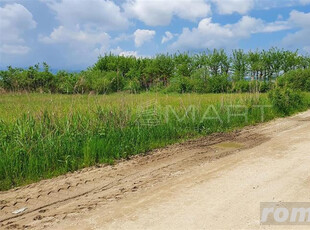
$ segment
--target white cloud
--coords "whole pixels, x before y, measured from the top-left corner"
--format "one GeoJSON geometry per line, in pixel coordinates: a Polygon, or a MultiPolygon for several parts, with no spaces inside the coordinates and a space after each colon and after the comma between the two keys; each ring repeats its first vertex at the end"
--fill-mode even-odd
{"type": "Polygon", "coordinates": [[[136,51],[123,51],[118,55],[126,57],[132,57],[130,56],[135,57],[139,57],[138,52],[136,51]]]}
{"type": "Polygon", "coordinates": [[[136,47],[139,47],[143,45],[144,43],[149,41],[153,39],[156,33],[154,30],[145,30],[137,29],[134,33],[134,39],[136,47]]]}
{"type": "Polygon", "coordinates": [[[4,45],[0,45],[0,53],[9,54],[16,54],[20,55],[28,53],[30,49],[28,46],[19,45],[15,45],[3,44],[4,45]]]}
{"type": "Polygon", "coordinates": [[[218,13],[223,14],[231,14],[236,13],[244,15],[248,13],[253,9],[258,10],[269,10],[273,8],[278,8],[291,7],[303,5],[306,5],[310,3],[310,0],[273,0],[275,1],[269,0],[206,0],[213,3],[218,13]]]}
{"type": "Polygon", "coordinates": [[[34,29],[36,27],[36,23],[33,19],[32,15],[24,6],[20,4],[15,3],[13,4],[7,4],[3,6],[5,7],[0,7],[0,17],[1,21],[0,26],[0,52],[8,54],[24,54],[28,52],[30,48],[24,45],[25,42],[23,38],[23,34],[28,30],[34,29]]]}
{"type": "Polygon", "coordinates": [[[112,48],[110,52],[113,54],[118,55],[123,51],[121,47],[120,49],[119,45],[117,48],[113,49],[112,48]]]}
{"type": "Polygon", "coordinates": [[[60,43],[65,45],[63,53],[63,56],[68,62],[73,63],[80,65],[88,64],[95,61],[98,56],[108,52],[109,47],[110,43],[110,36],[106,33],[102,31],[98,31],[92,32],[81,30],[78,26],[75,28],[69,29],[63,26],[59,26],[59,27],[53,30],[49,36],[39,36],[39,41],[46,44],[54,44],[56,48],[60,43]]]}
{"type": "Polygon", "coordinates": [[[203,19],[199,22],[198,27],[191,30],[187,28],[184,28],[182,33],[176,42],[172,44],[172,49],[180,49],[184,50],[191,49],[204,49],[209,48],[232,47],[237,46],[238,42],[242,39],[250,38],[251,34],[273,32],[282,30],[290,28],[285,21],[279,21],[272,23],[265,23],[263,20],[247,16],[243,16],[238,22],[234,24],[230,24],[222,25],[217,23],[213,23],[211,18],[207,18],[203,19]]]}
{"type": "Polygon", "coordinates": [[[52,10],[56,12],[56,16],[61,24],[67,27],[74,27],[78,25],[83,29],[88,30],[99,29],[107,31],[110,30],[120,30],[128,28],[129,23],[125,15],[121,11],[120,7],[112,1],[108,0],[65,0],[57,1],[47,0],[47,4],[52,10]]]}
{"type": "Polygon", "coordinates": [[[300,48],[305,47],[310,45],[309,39],[310,33],[310,29],[302,29],[304,30],[300,30],[294,33],[291,33],[285,36],[285,37],[283,40],[283,44],[288,47],[291,48],[300,48]]]}
{"type": "Polygon", "coordinates": [[[167,31],[166,31],[164,36],[162,38],[162,42],[161,43],[163,44],[173,39],[174,37],[174,36],[171,32],[167,31]]]}
{"type": "Polygon", "coordinates": [[[137,51],[126,51],[119,47],[119,46],[115,49],[112,49],[111,52],[113,54],[121,56],[129,57],[131,56],[135,57],[139,57],[139,56],[137,51]]]}
{"type": "Polygon", "coordinates": [[[132,35],[134,34],[127,34],[123,33],[114,38],[112,42],[115,43],[117,43],[127,41],[132,40],[134,36],[132,35]]]}
{"type": "Polygon", "coordinates": [[[300,11],[293,10],[292,12],[291,10],[290,16],[288,21],[297,27],[304,28],[310,28],[310,13],[298,12],[300,11]]]}
{"type": "Polygon", "coordinates": [[[291,29],[293,27],[286,21],[278,21],[267,23],[266,24],[263,20],[259,19],[261,23],[260,25],[257,25],[256,31],[252,33],[270,33],[285,30],[291,29]]]}
{"type": "Polygon", "coordinates": [[[248,12],[253,8],[255,4],[254,0],[212,0],[212,2],[216,4],[218,11],[221,14],[229,14],[236,13],[245,14],[248,12]]]}
{"type": "Polygon", "coordinates": [[[303,48],[307,52],[310,46],[310,39],[309,41],[310,33],[310,13],[305,13],[293,10],[290,14],[288,21],[294,28],[301,28],[297,32],[286,35],[282,42],[286,46],[290,48],[303,48]]]}
{"type": "Polygon", "coordinates": [[[122,12],[120,7],[110,0],[61,0],[57,1],[51,0],[44,0],[44,1],[50,9],[56,13],[56,18],[59,22],[59,26],[55,27],[53,31],[47,36],[41,35],[39,37],[39,41],[46,44],[55,44],[55,47],[60,47],[56,45],[61,43],[65,50],[68,62],[78,61],[83,64],[93,62],[98,56],[108,52],[111,42],[111,38],[107,31],[118,31],[129,28],[129,21],[123,12],[122,12]]]}
{"type": "Polygon", "coordinates": [[[210,5],[203,0],[168,0],[170,1],[162,0],[127,0],[123,7],[126,13],[131,17],[137,18],[142,21],[146,24],[152,26],[161,26],[170,24],[171,20],[174,15],[178,16],[180,18],[190,20],[194,20],[205,17],[211,13],[210,5]]]}
{"type": "Polygon", "coordinates": [[[107,43],[109,42],[110,36],[106,33],[97,31],[92,33],[83,31],[78,27],[74,29],[68,29],[63,26],[59,26],[58,28],[54,29],[52,33],[48,36],[41,36],[39,37],[39,41],[46,43],[80,43],[88,45],[93,45],[107,43]]]}
{"type": "Polygon", "coordinates": [[[310,0],[300,0],[300,2],[303,6],[304,5],[310,4],[310,0]]]}

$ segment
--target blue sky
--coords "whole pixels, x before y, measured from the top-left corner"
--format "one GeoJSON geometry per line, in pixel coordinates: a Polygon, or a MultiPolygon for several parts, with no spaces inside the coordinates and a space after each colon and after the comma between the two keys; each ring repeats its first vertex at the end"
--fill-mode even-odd
{"type": "Polygon", "coordinates": [[[267,49],[273,46],[292,50],[299,49],[301,53],[310,53],[310,0],[0,0],[0,68],[4,68],[9,65],[23,67],[46,61],[53,69],[80,70],[93,64],[99,55],[111,52],[117,55],[151,56],[157,53],[162,53],[182,51],[197,52],[215,48],[223,48],[229,51],[236,48],[251,49],[267,49]]]}

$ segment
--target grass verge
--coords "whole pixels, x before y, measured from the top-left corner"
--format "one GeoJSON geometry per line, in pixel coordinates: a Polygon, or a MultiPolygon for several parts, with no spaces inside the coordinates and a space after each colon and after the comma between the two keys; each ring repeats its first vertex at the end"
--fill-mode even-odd
{"type": "MultiPolygon", "coordinates": [[[[52,177],[93,165],[105,163],[111,164],[116,160],[148,151],[187,139],[206,135],[216,132],[224,132],[248,125],[252,125],[264,121],[268,121],[277,117],[289,115],[271,106],[273,102],[266,94],[236,94],[198,95],[194,94],[180,95],[146,94],[137,95],[117,94],[106,96],[86,96],[74,95],[70,96],[56,95],[43,95],[33,94],[25,95],[5,94],[0,101],[1,120],[0,125],[0,190],[6,190],[13,187],[28,184],[46,178],[52,177]]],[[[310,106],[310,93],[303,96],[307,102],[307,106],[292,109],[291,113],[304,110],[310,106]]]]}

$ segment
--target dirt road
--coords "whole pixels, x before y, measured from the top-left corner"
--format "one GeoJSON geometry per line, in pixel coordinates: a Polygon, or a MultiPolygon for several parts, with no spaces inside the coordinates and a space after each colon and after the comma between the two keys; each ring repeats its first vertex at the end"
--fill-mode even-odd
{"type": "MultiPolygon", "coordinates": [[[[226,134],[218,134],[154,151],[144,156],[138,156],[113,166],[94,167],[6,192],[0,193],[0,228],[59,229],[266,229],[272,229],[276,227],[260,226],[259,219],[260,202],[278,201],[287,202],[295,201],[310,202],[310,111],[292,117],[278,120],[226,134]],[[18,214],[11,213],[24,208],[28,208],[18,214]]],[[[307,228],[302,226],[297,229],[307,228]]],[[[289,229],[286,225],[283,229],[289,229]]]]}

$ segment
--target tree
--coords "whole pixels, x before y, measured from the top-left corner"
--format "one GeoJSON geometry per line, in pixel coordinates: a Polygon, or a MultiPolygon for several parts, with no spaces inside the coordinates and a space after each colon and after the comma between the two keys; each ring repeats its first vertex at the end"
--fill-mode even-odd
{"type": "Polygon", "coordinates": [[[243,80],[246,76],[247,72],[247,56],[244,52],[244,51],[240,49],[238,50],[233,50],[232,64],[233,78],[235,81],[239,81],[243,80]]]}

